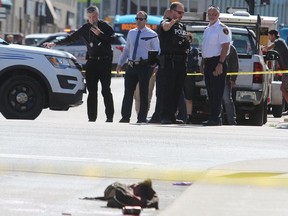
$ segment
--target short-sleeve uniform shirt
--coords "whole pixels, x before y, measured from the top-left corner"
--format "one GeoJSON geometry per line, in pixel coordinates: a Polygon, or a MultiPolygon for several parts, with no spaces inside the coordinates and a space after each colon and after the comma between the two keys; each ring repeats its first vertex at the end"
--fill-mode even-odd
{"type": "MultiPolygon", "coordinates": [[[[216,56],[220,56],[222,48],[222,44],[226,43],[230,43],[232,38],[231,33],[231,32],[227,26],[222,23],[219,20],[211,26],[210,23],[204,31],[203,37],[202,52],[202,57],[207,58],[215,57],[216,56]]],[[[228,55],[229,54],[229,50],[227,54],[228,55]]]]}

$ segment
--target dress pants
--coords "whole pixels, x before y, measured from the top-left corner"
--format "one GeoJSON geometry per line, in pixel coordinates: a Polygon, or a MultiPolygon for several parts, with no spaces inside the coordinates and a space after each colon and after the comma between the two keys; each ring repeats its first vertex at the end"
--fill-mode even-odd
{"type": "Polygon", "coordinates": [[[121,113],[123,119],[130,120],[132,110],[133,100],[134,91],[135,91],[137,83],[139,82],[140,98],[140,107],[137,119],[142,122],[146,122],[147,115],[148,111],[148,91],[149,81],[151,74],[152,70],[150,66],[147,61],[147,63],[141,63],[137,65],[132,66],[128,65],[126,72],[124,76],[124,95],[122,103],[121,113]]]}
{"type": "Polygon", "coordinates": [[[162,66],[160,70],[160,86],[161,90],[160,91],[162,102],[161,109],[162,107],[161,114],[161,120],[167,121],[166,120],[174,122],[176,118],[175,116],[177,109],[179,101],[180,96],[183,91],[184,82],[186,75],[186,58],[182,57],[178,59],[174,59],[169,57],[165,57],[164,67],[162,66]]]}
{"type": "Polygon", "coordinates": [[[213,73],[219,61],[219,56],[215,57],[211,58],[205,59],[204,63],[205,65],[204,70],[205,82],[207,90],[210,107],[210,115],[209,120],[214,121],[220,123],[222,119],[221,120],[222,108],[222,99],[225,85],[227,69],[226,61],[224,62],[223,67],[223,72],[222,74],[218,76],[214,76],[213,73]]]}
{"type": "Polygon", "coordinates": [[[93,59],[89,59],[86,64],[86,81],[88,92],[87,105],[87,109],[88,119],[94,122],[97,118],[98,95],[98,82],[100,81],[102,89],[101,91],[104,101],[105,108],[105,112],[107,119],[113,119],[114,111],[114,107],[113,98],[110,87],[111,83],[112,58],[97,60],[93,59]]]}

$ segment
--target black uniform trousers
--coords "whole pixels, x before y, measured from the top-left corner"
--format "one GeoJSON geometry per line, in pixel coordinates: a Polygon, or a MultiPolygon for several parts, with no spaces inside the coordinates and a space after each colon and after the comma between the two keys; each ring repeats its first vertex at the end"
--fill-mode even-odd
{"type": "Polygon", "coordinates": [[[110,87],[111,83],[112,58],[112,55],[110,59],[110,57],[102,59],[88,59],[86,65],[86,83],[88,91],[87,105],[87,109],[88,119],[91,121],[95,121],[97,118],[98,96],[98,82],[100,81],[102,89],[101,91],[104,101],[105,108],[105,112],[107,119],[113,119],[114,111],[114,107],[113,98],[110,87]]]}
{"type": "Polygon", "coordinates": [[[164,56],[164,65],[159,64],[161,68],[160,71],[160,85],[161,91],[160,91],[162,102],[161,120],[165,120],[175,122],[175,113],[176,113],[180,96],[183,90],[184,82],[186,75],[186,56],[184,55],[182,56],[164,56]]]}
{"type": "Polygon", "coordinates": [[[210,111],[211,109],[209,120],[215,121],[216,122],[221,123],[222,105],[222,99],[224,91],[227,71],[227,69],[226,60],[223,65],[223,72],[222,74],[218,76],[214,76],[213,73],[219,61],[220,57],[221,56],[215,56],[217,57],[205,58],[204,61],[205,66],[204,69],[204,73],[206,88],[207,88],[208,98],[210,106],[210,111]]]}
{"type": "Polygon", "coordinates": [[[127,68],[126,72],[124,76],[124,95],[122,103],[121,114],[122,114],[122,118],[126,120],[130,120],[133,102],[133,98],[134,92],[136,88],[137,83],[139,82],[140,98],[140,108],[137,119],[142,122],[146,122],[147,115],[148,111],[148,92],[149,80],[151,76],[152,70],[152,69],[148,63],[148,61],[145,61],[145,63],[141,63],[136,65],[128,65],[127,68]]]}

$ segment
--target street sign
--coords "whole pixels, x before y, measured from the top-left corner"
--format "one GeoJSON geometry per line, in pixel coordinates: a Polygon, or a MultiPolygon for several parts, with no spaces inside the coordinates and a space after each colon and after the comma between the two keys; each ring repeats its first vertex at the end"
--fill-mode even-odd
{"type": "Polygon", "coordinates": [[[232,14],[237,11],[243,11],[248,12],[248,8],[236,7],[227,7],[226,9],[226,13],[232,14]]]}

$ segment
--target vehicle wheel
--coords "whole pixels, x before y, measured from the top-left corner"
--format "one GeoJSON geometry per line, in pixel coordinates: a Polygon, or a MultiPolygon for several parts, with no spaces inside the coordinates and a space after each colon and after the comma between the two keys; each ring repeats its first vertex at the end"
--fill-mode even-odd
{"type": "Polygon", "coordinates": [[[272,108],[272,113],[274,117],[278,118],[282,117],[282,116],[284,105],[283,104],[281,105],[273,105],[272,108]]]}
{"type": "MultiPolygon", "coordinates": [[[[262,126],[264,122],[264,118],[263,120],[264,114],[264,102],[261,103],[256,107],[254,111],[249,114],[249,119],[252,125],[258,126],[262,126]]],[[[267,107],[266,108],[267,110],[267,107]]]]}
{"type": "Polygon", "coordinates": [[[42,111],[44,104],[44,94],[43,89],[36,80],[30,77],[26,76],[15,76],[5,81],[1,87],[0,92],[0,100],[1,112],[3,116],[7,119],[26,119],[33,120],[37,118],[42,111]]]}

